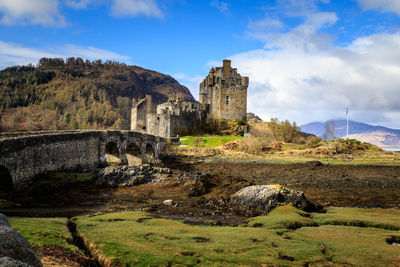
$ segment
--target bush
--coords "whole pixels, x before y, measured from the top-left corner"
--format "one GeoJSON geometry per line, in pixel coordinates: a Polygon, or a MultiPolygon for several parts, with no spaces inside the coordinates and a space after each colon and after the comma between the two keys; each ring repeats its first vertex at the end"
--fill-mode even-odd
{"type": "Polygon", "coordinates": [[[256,123],[250,126],[250,135],[254,136],[255,137],[261,137],[269,139],[271,142],[276,140],[275,139],[271,129],[269,128],[267,123],[256,123]]]}
{"type": "Polygon", "coordinates": [[[320,142],[321,142],[321,138],[320,138],[316,136],[311,136],[307,138],[306,142],[306,146],[309,148],[314,148],[318,147],[320,142]]]}
{"type": "Polygon", "coordinates": [[[238,145],[239,144],[235,141],[231,142],[229,142],[223,145],[223,148],[226,150],[233,150],[237,149],[238,145]]]}
{"type": "Polygon", "coordinates": [[[277,142],[273,144],[273,147],[275,151],[281,151],[282,149],[282,143],[281,142],[277,142]]]}
{"type": "Polygon", "coordinates": [[[262,138],[258,138],[249,136],[242,139],[237,142],[238,144],[238,150],[246,153],[253,154],[260,154],[266,151],[270,148],[268,147],[269,143],[268,141],[262,138]]]}
{"type": "Polygon", "coordinates": [[[298,135],[294,137],[293,142],[293,143],[298,144],[304,144],[306,143],[306,139],[305,137],[301,135],[298,135]]]}

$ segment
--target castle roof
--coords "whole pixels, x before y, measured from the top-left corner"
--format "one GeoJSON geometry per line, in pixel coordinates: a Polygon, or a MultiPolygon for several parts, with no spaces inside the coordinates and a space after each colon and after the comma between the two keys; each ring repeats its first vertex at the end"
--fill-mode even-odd
{"type": "Polygon", "coordinates": [[[210,73],[215,73],[215,70],[213,66],[210,70],[210,73]]]}

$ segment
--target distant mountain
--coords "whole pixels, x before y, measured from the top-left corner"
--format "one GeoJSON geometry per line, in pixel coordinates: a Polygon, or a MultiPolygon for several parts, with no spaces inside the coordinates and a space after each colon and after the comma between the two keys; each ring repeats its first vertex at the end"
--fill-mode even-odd
{"type": "MultiPolygon", "coordinates": [[[[400,129],[393,129],[381,126],[375,126],[364,123],[349,120],[349,138],[353,138],[361,141],[371,143],[378,146],[385,147],[400,147],[400,129]]],[[[301,127],[301,131],[313,134],[320,137],[324,134],[325,126],[328,122],[328,121],[324,122],[314,122],[299,126],[301,127]]],[[[346,120],[335,120],[335,132],[338,137],[346,137],[346,120]]]]}
{"type": "Polygon", "coordinates": [[[161,103],[167,100],[170,92],[174,93],[178,97],[186,101],[195,101],[189,90],[170,76],[136,66],[130,66],[110,61],[104,62],[100,60],[94,61],[85,61],[80,58],[69,58],[65,60],[60,58],[42,58],[37,66],[18,66],[10,67],[0,71],[0,131],[46,130],[61,129],[107,129],[112,128],[129,129],[131,101],[134,98],[142,98],[151,93],[153,100],[157,103],[161,103]]]}

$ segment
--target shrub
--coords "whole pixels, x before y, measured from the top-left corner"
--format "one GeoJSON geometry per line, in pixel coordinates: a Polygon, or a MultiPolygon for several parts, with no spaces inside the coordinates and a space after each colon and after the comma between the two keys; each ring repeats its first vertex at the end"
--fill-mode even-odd
{"type": "Polygon", "coordinates": [[[238,150],[246,153],[253,154],[260,154],[265,151],[267,151],[269,147],[268,148],[269,143],[268,141],[262,138],[258,138],[250,136],[242,139],[238,141],[238,150]]]}
{"type": "Polygon", "coordinates": [[[224,144],[223,148],[226,150],[234,150],[238,147],[238,143],[234,141],[233,142],[229,142],[225,144],[224,144]]]}
{"type": "Polygon", "coordinates": [[[282,143],[281,142],[277,142],[273,144],[273,147],[275,151],[281,151],[282,149],[282,143]]]}
{"type": "Polygon", "coordinates": [[[293,143],[298,144],[305,144],[306,142],[306,138],[304,136],[300,135],[296,136],[295,136],[293,140],[293,143]]]}
{"type": "Polygon", "coordinates": [[[250,135],[254,136],[255,137],[260,137],[267,138],[272,141],[276,140],[275,139],[271,129],[269,128],[267,123],[259,122],[261,123],[256,123],[250,126],[250,135]]]}

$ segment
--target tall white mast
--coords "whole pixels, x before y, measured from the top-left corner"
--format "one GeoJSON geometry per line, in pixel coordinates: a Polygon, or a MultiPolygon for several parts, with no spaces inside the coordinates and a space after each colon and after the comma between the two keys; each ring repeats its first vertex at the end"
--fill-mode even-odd
{"type": "Polygon", "coordinates": [[[349,137],[348,138],[349,130],[349,123],[348,116],[349,108],[346,108],[346,120],[347,122],[346,135],[347,140],[349,137]]]}

